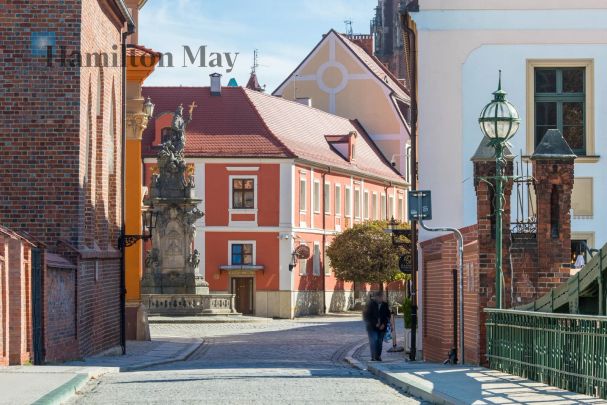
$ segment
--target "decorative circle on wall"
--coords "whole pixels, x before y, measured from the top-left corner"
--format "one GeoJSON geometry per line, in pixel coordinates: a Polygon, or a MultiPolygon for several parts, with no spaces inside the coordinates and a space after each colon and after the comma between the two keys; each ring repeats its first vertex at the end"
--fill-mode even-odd
{"type": "Polygon", "coordinates": [[[319,68],[317,72],[317,83],[321,90],[327,93],[331,94],[335,94],[341,91],[346,87],[348,79],[348,71],[344,65],[336,61],[329,61],[322,64],[319,68]],[[329,84],[325,80],[325,73],[330,69],[329,73],[336,70],[341,74],[341,80],[337,83],[333,83],[333,81],[329,79],[329,84]]]}

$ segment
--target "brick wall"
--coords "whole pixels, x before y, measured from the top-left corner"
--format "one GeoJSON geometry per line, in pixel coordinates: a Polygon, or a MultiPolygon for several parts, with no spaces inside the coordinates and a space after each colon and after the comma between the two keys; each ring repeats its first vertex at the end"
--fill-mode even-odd
{"type": "Polygon", "coordinates": [[[74,267],[48,267],[45,271],[45,310],[45,337],[47,344],[45,351],[45,360],[51,362],[79,358],[76,324],[76,273],[74,267]]]}
{"type": "MultiPolygon", "coordinates": [[[[573,160],[554,160],[537,158],[533,161],[537,203],[537,232],[533,234],[510,234],[510,196],[512,185],[508,184],[505,189],[505,203],[503,217],[503,270],[504,276],[503,301],[504,309],[532,302],[568,279],[570,269],[562,265],[569,262],[570,242],[570,221],[571,193],[573,185],[573,160]]],[[[495,223],[492,215],[494,211],[492,189],[486,182],[477,181],[475,185],[477,197],[477,224],[460,230],[465,238],[464,257],[464,291],[465,363],[484,364],[486,348],[486,315],[482,309],[495,306],[495,259],[495,223]]],[[[430,361],[443,361],[454,344],[453,289],[453,270],[457,264],[457,248],[455,239],[451,234],[421,242],[423,263],[423,316],[424,358],[430,361]]],[[[475,176],[493,176],[495,172],[495,162],[478,162],[474,162],[475,176]]],[[[512,174],[512,165],[508,164],[507,173],[512,174]]]]}
{"type": "MultiPolygon", "coordinates": [[[[455,347],[453,338],[454,324],[453,305],[454,301],[453,278],[453,272],[457,267],[457,241],[451,233],[421,243],[423,266],[422,286],[423,290],[423,326],[422,331],[424,343],[424,356],[426,360],[438,362],[446,359],[451,348],[455,347]]],[[[464,297],[465,343],[469,352],[477,345],[478,337],[478,307],[478,246],[477,242],[478,232],[476,225],[461,229],[465,245],[464,256],[464,297]],[[471,271],[466,271],[470,265],[474,266],[471,271]]]]}
{"type": "MultiPolygon", "coordinates": [[[[26,231],[48,246],[49,251],[61,254],[65,253],[57,244],[70,246],[66,259],[78,268],[73,276],[77,283],[75,290],[78,355],[83,356],[95,353],[119,344],[120,328],[119,296],[120,258],[117,248],[120,220],[121,93],[122,71],[120,65],[121,33],[123,24],[113,0],[58,0],[38,1],[14,0],[3,6],[3,22],[0,26],[0,83],[0,106],[4,131],[0,136],[0,223],[18,231],[26,231]],[[54,33],[56,53],[49,67],[46,55],[32,56],[31,36],[45,32],[54,33]],[[108,66],[87,66],[87,54],[100,53],[108,54],[108,66]],[[70,66],[72,52],[81,52],[83,66],[70,66]],[[66,63],[61,63],[61,47],[65,47],[66,63]],[[96,262],[99,276],[95,277],[96,262]]],[[[72,336],[71,326],[51,314],[45,326],[58,336],[72,336]]],[[[61,345],[47,339],[44,346],[51,357],[59,359],[54,353],[61,353],[61,345]]],[[[55,270],[49,270],[47,289],[62,279],[55,270]]],[[[69,302],[69,294],[63,298],[69,302]]]]}
{"type": "Polygon", "coordinates": [[[31,358],[32,346],[31,291],[31,243],[24,238],[4,227],[0,227],[0,365],[6,365],[21,364],[29,362],[31,358]]]}

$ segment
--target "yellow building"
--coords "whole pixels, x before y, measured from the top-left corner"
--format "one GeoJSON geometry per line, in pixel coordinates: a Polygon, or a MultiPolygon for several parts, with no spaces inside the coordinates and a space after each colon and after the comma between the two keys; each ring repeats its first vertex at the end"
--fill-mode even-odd
{"type": "MultiPolygon", "coordinates": [[[[126,119],[125,205],[125,231],[127,235],[137,235],[142,233],[142,206],[144,194],[143,190],[141,144],[142,134],[147,125],[149,116],[144,110],[144,101],[141,90],[144,81],[153,71],[160,58],[158,53],[139,45],[135,45],[137,41],[136,31],[130,38],[132,44],[127,48],[126,119]]],[[[141,303],[140,284],[143,268],[143,241],[137,241],[134,245],[127,247],[125,251],[126,307],[126,335],[128,340],[149,340],[149,328],[147,324],[147,315],[145,309],[141,303]]],[[[138,11],[145,4],[146,0],[127,0],[126,2],[136,23],[138,20],[138,11]]]]}
{"type": "Polygon", "coordinates": [[[369,35],[354,35],[346,36],[330,30],[300,64],[273,93],[273,95],[300,102],[346,118],[358,120],[387,159],[409,180],[410,133],[409,125],[410,98],[406,88],[373,54],[373,37],[369,35]]]}

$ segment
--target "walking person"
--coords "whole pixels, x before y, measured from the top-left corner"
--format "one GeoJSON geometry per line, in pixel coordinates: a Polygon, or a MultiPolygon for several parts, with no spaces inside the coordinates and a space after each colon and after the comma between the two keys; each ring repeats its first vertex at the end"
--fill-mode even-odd
{"type": "Polygon", "coordinates": [[[383,345],[383,341],[387,325],[390,319],[390,311],[388,305],[385,301],[385,297],[383,291],[378,291],[368,303],[364,310],[363,317],[365,322],[369,340],[371,356],[371,361],[382,361],[381,357],[383,345]]]}

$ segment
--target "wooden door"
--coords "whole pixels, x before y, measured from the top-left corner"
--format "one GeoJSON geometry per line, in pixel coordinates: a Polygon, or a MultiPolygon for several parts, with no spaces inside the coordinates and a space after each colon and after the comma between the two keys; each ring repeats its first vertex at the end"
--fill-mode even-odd
{"type": "Polygon", "coordinates": [[[247,277],[232,278],[232,293],[235,294],[235,303],[236,311],[240,313],[245,314],[251,315],[254,311],[253,304],[253,278],[247,277]]]}

